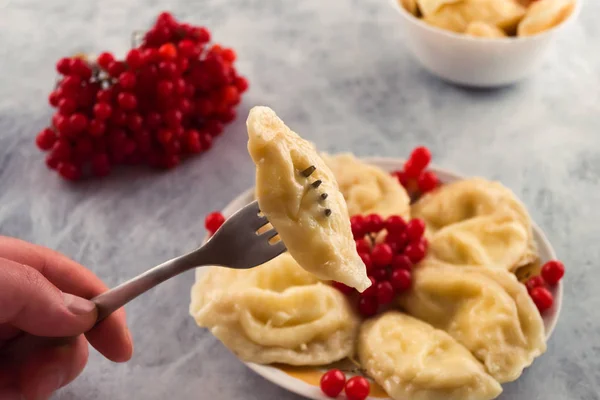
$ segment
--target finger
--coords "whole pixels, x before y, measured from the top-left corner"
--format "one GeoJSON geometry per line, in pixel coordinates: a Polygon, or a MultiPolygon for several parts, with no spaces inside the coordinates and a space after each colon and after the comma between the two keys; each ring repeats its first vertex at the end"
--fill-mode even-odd
{"type": "MultiPolygon", "coordinates": [[[[39,271],[51,282],[62,291],[89,299],[105,292],[107,288],[102,281],[91,272],[79,264],[59,253],[49,249],[12,238],[0,236],[0,256],[32,267],[39,271]]],[[[127,361],[131,358],[133,351],[131,336],[127,327],[124,309],[119,309],[87,334],[89,342],[101,353],[110,360],[117,362],[127,361]]]]}
{"type": "Polygon", "coordinates": [[[18,387],[26,400],[48,399],[55,391],[73,381],[83,370],[87,362],[89,354],[87,340],[81,335],[68,345],[47,349],[34,355],[23,363],[19,368],[18,387]]]}
{"type": "Polygon", "coordinates": [[[53,285],[41,274],[33,268],[8,260],[0,258],[0,323],[4,324],[8,323],[28,333],[39,336],[74,336],[91,329],[95,322],[97,313],[95,305],[88,300],[62,292],[53,285]]]}

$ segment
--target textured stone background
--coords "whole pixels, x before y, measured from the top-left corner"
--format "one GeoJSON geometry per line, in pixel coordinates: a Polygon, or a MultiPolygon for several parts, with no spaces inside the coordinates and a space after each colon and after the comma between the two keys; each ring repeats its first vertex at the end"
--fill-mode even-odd
{"type": "MultiPolygon", "coordinates": [[[[417,143],[431,146],[437,164],[468,174],[500,179],[519,194],[568,267],[562,318],[545,354],[517,382],[507,385],[501,399],[599,399],[600,385],[599,251],[600,215],[596,208],[600,198],[600,107],[599,2],[588,0],[578,23],[564,31],[541,71],[518,86],[494,91],[473,91],[450,86],[428,75],[410,57],[402,43],[398,17],[385,0],[320,1],[234,0],[176,1],[134,0],[128,1],[0,0],[0,232],[54,248],[90,267],[111,286],[159,262],[194,247],[203,237],[203,217],[252,184],[251,162],[245,151],[244,115],[253,104],[271,105],[292,127],[327,151],[350,150],[360,155],[404,156],[417,143]],[[230,127],[211,152],[167,174],[133,173],[100,181],[69,186],[45,169],[42,156],[33,145],[33,136],[51,117],[45,99],[54,81],[53,64],[60,57],[77,51],[126,50],[132,29],[145,28],[162,9],[170,9],[185,19],[210,26],[217,41],[233,46],[239,54],[239,70],[250,78],[251,88],[239,110],[240,118],[230,127]]],[[[137,350],[131,363],[115,366],[94,353],[82,377],[55,397],[62,400],[79,399],[299,399],[255,375],[203,330],[197,329],[187,311],[192,272],[162,285],[126,307],[137,350]]]]}

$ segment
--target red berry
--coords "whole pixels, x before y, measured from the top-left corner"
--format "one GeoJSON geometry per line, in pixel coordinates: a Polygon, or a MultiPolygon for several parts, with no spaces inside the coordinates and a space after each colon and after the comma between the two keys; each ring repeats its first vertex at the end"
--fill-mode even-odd
{"type": "Polygon", "coordinates": [[[372,256],[368,253],[361,253],[363,252],[359,253],[359,256],[365,265],[367,271],[369,271],[373,269],[373,265],[371,257],[372,256]]]}
{"type": "Polygon", "coordinates": [[[63,75],[68,75],[71,71],[71,59],[69,58],[62,58],[57,62],[56,67],[57,72],[63,75]]]}
{"type": "Polygon", "coordinates": [[[338,396],[342,391],[346,383],[345,375],[338,369],[332,369],[323,374],[320,381],[320,387],[323,393],[330,397],[334,398],[338,396]]]}
{"type": "Polygon", "coordinates": [[[127,54],[126,58],[126,62],[129,67],[131,70],[135,70],[139,68],[143,65],[145,60],[143,59],[142,52],[138,49],[135,48],[130,50],[127,54]]]}
{"type": "Polygon", "coordinates": [[[113,61],[108,65],[107,70],[108,74],[113,77],[116,78],[122,73],[126,70],[126,66],[123,62],[119,61],[113,61]]]}
{"type": "Polygon", "coordinates": [[[173,138],[173,133],[171,130],[165,129],[161,129],[157,134],[157,139],[160,143],[165,144],[169,143],[173,138]]]}
{"type": "Polygon", "coordinates": [[[58,110],[61,114],[66,116],[71,114],[74,113],[77,108],[75,101],[70,98],[63,98],[59,101],[58,106],[58,110]]]}
{"type": "Polygon", "coordinates": [[[212,142],[213,140],[211,135],[207,133],[205,133],[200,135],[200,137],[203,150],[207,150],[212,147],[212,142]]]}
{"type": "Polygon", "coordinates": [[[161,61],[158,66],[158,72],[160,77],[166,79],[170,79],[175,78],[178,74],[178,68],[175,62],[169,61],[161,61]]]}
{"type": "Polygon", "coordinates": [[[58,89],[52,92],[51,92],[48,98],[48,100],[49,104],[53,107],[57,107],[62,97],[61,95],[61,91],[62,90],[58,89]]]}
{"type": "Polygon", "coordinates": [[[195,30],[195,35],[199,43],[205,43],[209,42],[211,37],[210,33],[208,29],[204,27],[200,27],[195,30]]]}
{"type": "Polygon", "coordinates": [[[55,157],[53,153],[49,153],[46,157],[46,164],[49,169],[56,169],[60,163],[60,160],[55,157]]]}
{"type": "Polygon", "coordinates": [[[40,132],[36,137],[36,144],[40,149],[45,151],[51,149],[54,145],[56,143],[57,137],[54,131],[50,128],[46,128],[40,132]]]}
{"type": "Polygon", "coordinates": [[[136,108],[137,106],[137,101],[136,97],[132,94],[127,92],[122,92],[118,94],[117,99],[118,102],[120,107],[124,110],[132,110],[136,108]]]}
{"type": "Polygon", "coordinates": [[[99,137],[103,135],[106,129],[106,126],[104,122],[100,120],[94,119],[90,121],[88,128],[88,132],[91,136],[95,137],[99,137]]]}
{"type": "Polygon", "coordinates": [[[87,62],[80,58],[73,58],[70,69],[70,74],[78,76],[84,80],[89,80],[92,75],[92,70],[87,63],[87,62]]]}
{"type": "Polygon", "coordinates": [[[191,40],[187,39],[183,39],[185,40],[180,41],[177,46],[178,47],[178,51],[181,56],[187,57],[192,56],[195,52],[196,47],[195,43],[191,40]]]}
{"type": "Polygon", "coordinates": [[[370,385],[367,379],[361,376],[354,376],[347,381],[345,387],[345,392],[348,400],[363,400],[367,398],[369,394],[370,390],[370,385]]]}
{"type": "Polygon", "coordinates": [[[391,284],[397,293],[401,293],[409,289],[412,283],[412,275],[410,271],[406,269],[402,269],[393,269],[390,279],[391,284]]]}
{"type": "Polygon", "coordinates": [[[186,148],[189,153],[200,153],[202,150],[202,146],[200,140],[200,135],[198,131],[194,130],[190,130],[186,132],[185,144],[186,148]]]}
{"type": "Polygon", "coordinates": [[[394,289],[391,283],[387,281],[381,281],[377,283],[376,294],[379,305],[384,305],[388,304],[392,302],[394,298],[394,289]]]}
{"type": "Polygon", "coordinates": [[[408,243],[408,238],[406,232],[402,232],[398,233],[388,233],[385,238],[385,242],[391,247],[394,253],[399,253],[403,252],[405,248],[408,243]]]}
{"type": "Polygon", "coordinates": [[[403,254],[398,254],[393,257],[393,259],[391,265],[394,270],[397,269],[404,269],[410,271],[412,270],[413,265],[409,257],[403,254]]]}
{"type": "Polygon", "coordinates": [[[431,154],[428,148],[423,146],[419,146],[412,151],[409,158],[414,164],[415,168],[419,169],[419,171],[423,171],[427,167],[431,160],[431,154]]]}
{"type": "Polygon", "coordinates": [[[94,151],[94,147],[92,142],[89,138],[83,137],[78,140],[75,146],[76,155],[80,160],[84,161],[88,159],[94,151]]]}
{"type": "Polygon", "coordinates": [[[390,272],[387,267],[383,268],[376,269],[370,272],[372,275],[378,282],[385,281],[389,279],[389,274],[390,272]]]}
{"type": "Polygon", "coordinates": [[[229,123],[236,119],[236,112],[234,108],[230,108],[222,112],[220,112],[219,116],[219,120],[224,123],[229,123]]]}
{"type": "Polygon", "coordinates": [[[224,87],[221,92],[222,97],[222,101],[227,104],[234,105],[238,104],[240,100],[240,95],[238,91],[237,87],[233,86],[234,85],[230,85],[224,87]]]}
{"type": "Polygon", "coordinates": [[[417,179],[423,170],[416,164],[415,163],[413,159],[410,159],[405,162],[404,167],[404,174],[407,179],[417,179]]]}
{"type": "Polygon", "coordinates": [[[361,295],[358,302],[358,310],[361,315],[365,317],[370,317],[376,314],[378,309],[378,303],[375,297],[369,297],[361,295]]]}
{"type": "Polygon", "coordinates": [[[354,289],[344,284],[339,282],[333,281],[332,285],[341,292],[346,295],[353,293],[354,289]]]}
{"type": "Polygon", "coordinates": [[[68,94],[73,94],[73,92],[77,91],[81,86],[81,78],[77,76],[73,75],[69,75],[62,79],[61,83],[60,81],[60,86],[63,90],[64,91],[70,93],[68,94]]]}
{"type": "Polygon", "coordinates": [[[109,175],[111,168],[110,160],[107,154],[102,153],[94,155],[91,162],[91,166],[92,172],[95,176],[99,177],[103,177],[109,175]]]}
{"type": "Polygon", "coordinates": [[[225,218],[220,212],[216,211],[207,215],[205,219],[205,227],[210,233],[214,233],[222,226],[225,221],[225,218]]]}
{"type": "Polygon", "coordinates": [[[544,287],[535,287],[530,291],[530,295],[535,304],[540,312],[541,313],[548,309],[552,307],[553,303],[553,297],[550,291],[544,287]]]}
{"type": "Polygon", "coordinates": [[[147,48],[142,51],[142,59],[144,64],[150,64],[160,60],[160,56],[157,49],[153,48],[147,48]]]}
{"type": "Polygon", "coordinates": [[[97,96],[97,101],[100,103],[109,103],[112,101],[113,97],[113,90],[111,89],[106,89],[98,91],[97,96]]]}
{"type": "Polygon", "coordinates": [[[94,105],[93,111],[95,116],[98,120],[105,120],[109,118],[111,116],[112,112],[112,108],[109,104],[103,103],[96,103],[98,104],[94,105]]]}
{"type": "Polygon", "coordinates": [[[173,83],[167,80],[163,80],[158,83],[157,88],[157,93],[159,96],[168,97],[173,93],[174,87],[173,83]]]}
{"type": "Polygon", "coordinates": [[[388,217],[385,222],[385,227],[389,234],[390,233],[400,233],[405,231],[407,225],[403,218],[399,216],[394,215],[389,217],[388,217]]]}
{"type": "Polygon", "coordinates": [[[365,217],[365,223],[367,231],[373,233],[377,233],[382,230],[385,226],[385,222],[381,216],[376,214],[370,214],[365,217]]]}
{"type": "Polygon", "coordinates": [[[360,253],[367,253],[367,254],[371,252],[371,246],[368,240],[363,238],[362,239],[358,239],[355,241],[356,245],[357,252],[360,253]]]}
{"type": "Polygon", "coordinates": [[[562,262],[555,260],[551,260],[544,264],[541,269],[541,275],[545,281],[547,283],[552,286],[556,285],[563,277],[565,272],[565,268],[562,262]]]}
{"type": "Polygon", "coordinates": [[[235,61],[236,59],[236,54],[234,50],[230,48],[226,48],[221,51],[221,57],[226,61],[231,63],[235,61]]]}
{"type": "Polygon", "coordinates": [[[537,287],[543,287],[545,286],[545,282],[542,276],[533,276],[526,281],[525,285],[527,288],[529,292],[533,289],[537,287]]]}
{"type": "Polygon", "coordinates": [[[240,93],[244,92],[248,89],[249,85],[249,84],[246,78],[242,77],[237,77],[234,83],[240,93]]]}
{"type": "Polygon", "coordinates": [[[134,88],[136,84],[136,78],[134,73],[129,71],[127,71],[120,74],[119,79],[119,83],[123,89],[130,90],[134,88]]]}
{"type": "Polygon", "coordinates": [[[371,257],[373,264],[375,268],[383,268],[390,265],[392,261],[393,255],[392,249],[389,245],[385,243],[381,243],[374,246],[371,253],[371,257]]]}
{"type": "Polygon", "coordinates": [[[435,189],[438,185],[438,179],[436,174],[430,171],[425,171],[420,174],[417,183],[420,192],[426,193],[435,189]]]}
{"type": "Polygon", "coordinates": [[[140,114],[134,113],[133,113],[128,116],[127,125],[132,132],[140,131],[143,127],[143,123],[144,121],[140,114]]]}
{"type": "Polygon", "coordinates": [[[69,117],[69,123],[71,132],[75,134],[83,132],[87,127],[88,125],[88,119],[84,114],[79,113],[75,114],[74,114],[69,117]]]}
{"type": "Polygon", "coordinates": [[[145,124],[146,128],[150,129],[154,129],[159,127],[162,123],[162,119],[161,115],[155,112],[149,112],[145,117],[145,124]]]}
{"type": "Polygon", "coordinates": [[[406,231],[408,238],[411,242],[419,240],[423,235],[425,231],[425,222],[422,220],[417,218],[409,221],[406,227],[406,231]]]}
{"type": "Polygon", "coordinates": [[[127,122],[127,115],[125,111],[121,109],[114,109],[112,113],[110,120],[110,123],[115,126],[125,126],[127,122]]]}
{"type": "Polygon", "coordinates": [[[419,240],[421,241],[409,243],[406,247],[404,253],[410,260],[413,264],[417,264],[419,262],[425,257],[427,250],[427,243],[423,240],[419,240]]]}
{"type": "Polygon", "coordinates": [[[78,180],[81,176],[81,171],[78,167],[71,163],[66,162],[59,163],[57,168],[58,172],[64,179],[72,181],[78,180]]]}
{"type": "Polygon", "coordinates": [[[60,161],[69,161],[71,154],[71,147],[67,141],[60,139],[57,140],[52,148],[52,154],[54,158],[60,161]]]}
{"type": "Polygon", "coordinates": [[[396,178],[401,185],[406,188],[408,185],[408,178],[404,172],[405,171],[394,171],[393,173],[392,171],[392,176],[396,177],[396,178]]]}
{"type": "Polygon", "coordinates": [[[165,60],[171,60],[176,59],[177,55],[177,48],[172,43],[168,43],[163,45],[158,49],[158,52],[161,58],[165,60]]]}
{"type": "Polygon", "coordinates": [[[114,57],[111,53],[107,52],[103,52],[98,56],[97,61],[98,65],[105,70],[107,70],[111,63],[114,62],[114,57]]]}
{"type": "Polygon", "coordinates": [[[167,126],[171,128],[175,128],[181,125],[181,122],[183,117],[181,112],[177,110],[170,110],[163,114],[162,118],[164,122],[167,126]]]}
{"type": "Polygon", "coordinates": [[[355,240],[358,239],[363,238],[363,236],[367,233],[366,231],[366,227],[364,219],[362,216],[357,215],[352,217],[351,217],[350,221],[351,225],[351,229],[355,240]]]}

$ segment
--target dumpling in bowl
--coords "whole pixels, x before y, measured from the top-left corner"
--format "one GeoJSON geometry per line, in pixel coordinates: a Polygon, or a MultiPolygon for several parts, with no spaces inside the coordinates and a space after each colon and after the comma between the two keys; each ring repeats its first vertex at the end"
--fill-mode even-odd
{"type": "Polygon", "coordinates": [[[418,5],[416,0],[398,0],[400,4],[403,8],[414,16],[418,16],[420,12],[419,9],[418,5]]]}
{"type": "Polygon", "coordinates": [[[534,359],[545,352],[546,348],[543,320],[523,284],[519,283],[514,275],[504,270],[472,267],[461,267],[446,265],[431,259],[426,259],[413,273],[413,287],[408,293],[400,297],[400,304],[409,314],[445,331],[472,352],[474,356],[484,364],[489,374],[501,383],[513,381],[519,377],[524,369],[530,365],[534,359]]]}
{"type": "Polygon", "coordinates": [[[254,107],[250,112],[247,122],[248,136],[248,150],[256,166],[256,189],[257,199],[261,210],[276,230],[290,253],[300,266],[320,278],[338,281],[355,288],[361,292],[371,285],[366,273],[366,268],[357,252],[351,229],[347,205],[331,170],[318,154],[313,144],[303,139],[284,124],[269,107],[254,107]]]}
{"type": "Polygon", "coordinates": [[[469,24],[476,21],[484,22],[508,32],[514,32],[519,22],[525,14],[525,8],[513,0],[464,0],[457,3],[445,5],[435,13],[424,18],[425,22],[440,28],[460,33],[465,32],[469,24]]]}
{"type": "Polygon", "coordinates": [[[500,183],[486,180],[482,178],[470,178],[446,184],[420,198],[411,208],[412,218],[422,218],[426,224],[426,235],[433,246],[438,248],[438,256],[449,262],[473,261],[477,264],[492,262],[505,269],[514,270],[537,259],[537,250],[533,238],[532,221],[525,207],[511,191],[500,183]],[[459,253],[467,249],[462,245],[456,248],[457,254],[453,255],[446,251],[453,251],[453,244],[458,242],[452,232],[457,233],[463,238],[469,236],[468,242],[473,245],[470,251],[473,256],[465,257],[459,253]],[[485,227],[485,223],[491,219],[476,221],[479,217],[496,216],[500,225],[485,227]],[[526,235],[526,246],[516,245],[521,239],[523,230],[526,235]],[[481,258],[479,262],[475,256],[477,252],[487,254],[489,258],[481,258]],[[440,233],[442,245],[433,245],[440,233]],[[501,232],[513,232],[517,236],[509,237],[501,232]],[[501,254],[502,248],[509,249],[505,255],[501,254]],[[506,223],[512,218],[514,224],[506,223]],[[521,253],[517,254],[517,249],[522,249],[521,253]],[[465,227],[459,225],[469,222],[465,227]],[[523,229],[515,228],[519,224],[523,229]],[[500,265],[508,261],[508,265],[500,265]],[[443,250],[445,255],[441,256],[443,250]]]}
{"type": "Polygon", "coordinates": [[[439,11],[440,9],[446,5],[459,3],[465,0],[416,0],[419,8],[423,16],[427,17],[433,15],[439,11]]]}
{"type": "Polygon", "coordinates": [[[465,31],[465,34],[476,37],[487,38],[501,38],[507,36],[506,32],[499,28],[493,25],[480,21],[470,22],[465,31]]]}
{"type": "Polygon", "coordinates": [[[361,364],[367,372],[394,400],[490,400],[496,398],[502,391],[501,386],[485,370],[481,363],[464,347],[445,332],[434,328],[430,325],[400,312],[388,312],[364,323],[360,330],[358,349],[361,364]]]}
{"type": "Polygon", "coordinates": [[[333,155],[322,154],[323,158],[333,173],[338,183],[340,189],[346,201],[350,215],[377,213],[385,217],[392,215],[399,215],[408,220],[410,213],[410,200],[406,191],[398,181],[387,172],[375,166],[365,163],[349,153],[333,155]]]}
{"type": "Polygon", "coordinates": [[[237,270],[214,267],[200,275],[192,289],[190,311],[199,326],[208,328],[222,343],[244,361],[263,364],[282,363],[293,365],[323,365],[342,359],[353,354],[359,321],[343,294],[336,289],[319,281],[315,276],[302,269],[287,252],[262,265],[249,270],[237,270]]]}
{"type": "Polygon", "coordinates": [[[575,8],[575,0],[541,0],[533,3],[529,8],[525,16],[518,26],[517,34],[520,36],[532,36],[552,28],[559,25],[563,22],[571,15],[575,8]]]}
{"type": "Polygon", "coordinates": [[[477,265],[485,267],[497,267],[513,271],[524,262],[523,255],[529,252],[529,237],[526,228],[510,214],[499,214],[477,217],[458,223],[446,226],[432,236],[429,245],[429,254],[445,262],[460,265],[477,265]]]}

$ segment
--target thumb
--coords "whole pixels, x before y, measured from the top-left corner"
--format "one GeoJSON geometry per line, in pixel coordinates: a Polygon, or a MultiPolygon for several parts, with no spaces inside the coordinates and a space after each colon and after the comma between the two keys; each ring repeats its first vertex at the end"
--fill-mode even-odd
{"type": "Polygon", "coordinates": [[[33,335],[54,337],[78,335],[92,328],[97,318],[97,312],[94,303],[88,300],[62,292],[35,269],[0,257],[0,324],[7,323],[33,335]]]}

